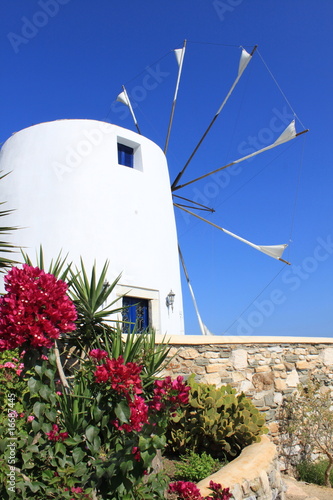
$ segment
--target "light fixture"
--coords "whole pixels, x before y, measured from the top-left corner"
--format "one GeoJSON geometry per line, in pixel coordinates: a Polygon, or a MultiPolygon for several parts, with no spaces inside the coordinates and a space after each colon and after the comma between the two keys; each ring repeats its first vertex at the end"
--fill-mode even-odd
{"type": "Polygon", "coordinates": [[[170,291],[166,298],[166,302],[168,309],[171,305],[172,312],[173,311],[173,307],[174,303],[175,294],[171,289],[170,291]]]}

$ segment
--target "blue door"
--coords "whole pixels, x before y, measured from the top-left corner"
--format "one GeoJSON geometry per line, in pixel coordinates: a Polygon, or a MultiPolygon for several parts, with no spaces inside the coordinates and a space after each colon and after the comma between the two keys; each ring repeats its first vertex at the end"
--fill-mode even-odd
{"type": "Polygon", "coordinates": [[[123,333],[132,333],[136,326],[136,333],[140,333],[145,330],[149,327],[149,307],[148,300],[134,297],[123,296],[123,308],[124,306],[123,315],[123,333]]]}

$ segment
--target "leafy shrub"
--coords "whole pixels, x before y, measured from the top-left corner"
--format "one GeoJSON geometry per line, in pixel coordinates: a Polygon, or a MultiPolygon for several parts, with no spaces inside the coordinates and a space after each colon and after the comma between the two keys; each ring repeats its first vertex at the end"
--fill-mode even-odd
{"type": "Polygon", "coordinates": [[[229,385],[218,388],[213,385],[194,382],[195,375],[191,375],[187,382],[190,387],[189,403],[181,406],[171,420],[168,428],[167,435],[168,450],[175,455],[183,454],[190,449],[198,453],[207,452],[215,458],[231,459],[239,455],[243,448],[259,440],[260,435],[269,431],[265,426],[265,418],[247,397],[242,393],[237,395],[235,390],[229,385]]]}
{"type": "Polygon", "coordinates": [[[215,459],[210,455],[205,452],[199,455],[192,450],[188,454],[181,456],[181,462],[177,466],[177,470],[175,475],[177,479],[181,479],[189,481],[198,482],[207,477],[218,470],[222,465],[220,461],[215,459]]]}
{"type": "Polygon", "coordinates": [[[290,401],[285,402],[281,410],[279,418],[281,423],[281,431],[286,434],[291,447],[297,443],[306,458],[314,451],[318,451],[327,457],[324,484],[329,487],[330,485],[330,476],[333,470],[333,411],[331,390],[323,385],[320,381],[310,379],[305,386],[299,384],[297,392],[290,401]]]}
{"type": "MultiPolygon", "coordinates": [[[[325,472],[328,466],[328,460],[321,460],[316,462],[303,461],[298,464],[296,468],[299,476],[299,479],[306,482],[315,484],[320,485],[325,485],[325,472]]],[[[333,488],[333,471],[331,471],[330,476],[330,483],[333,488]]]]}
{"type": "Polygon", "coordinates": [[[20,499],[49,500],[153,500],[161,498],[166,481],[156,474],[147,481],[143,480],[150,471],[153,458],[165,445],[165,432],[169,417],[180,403],[187,403],[189,390],[180,377],[172,381],[170,377],[158,381],[156,376],[165,362],[168,346],[154,347],[154,337],[148,332],[139,336],[128,335],[124,342],[121,333],[105,326],[104,317],[109,315],[109,309],[99,309],[103,293],[109,293],[109,287],[102,291],[103,278],[96,279],[94,268],[89,282],[82,265],[83,281],[77,280],[75,306],[81,305],[74,333],[75,310],[65,293],[65,285],[28,264],[21,271],[11,271],[11,283],[7,282],[7,294],[0,303],[0,352],[17,345],[19,350],[1,355],[0,378],[4,385],[0,401],[5,403],[3,417],[0,421],[0,497],[4,500],[20,499]],[[7,309],[12,306],[21,312],[21,319],[10,329],[10,315],[7,309]],[[52,310],[47,298],[59,289],[62,294],[52,310]],[[68,359],[75,358],[76,362],[66,370],[63,365],[69,346],[78,348],[70,351],[68,359]],[[70,313],[67,324],[62,324],[64,303],[70,313]],[[87,331],[90,335],[90,346],[86,335],[87,331]],[[24,279],[25,286],[17,286],[24,279]]]}

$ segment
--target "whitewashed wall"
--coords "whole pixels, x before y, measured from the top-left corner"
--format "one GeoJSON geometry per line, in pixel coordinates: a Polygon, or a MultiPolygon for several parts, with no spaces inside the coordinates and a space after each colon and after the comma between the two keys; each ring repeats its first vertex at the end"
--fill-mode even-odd
{"type": "Polygon", "coordinates": [[[61,120],[33,126],[16,133],[4,144],[0,156],[0,170],[11,173],[2,182],[2,199],[7,200],[7,207],[17,209],[8,219],[8,223],[22,227],[10,237],[13,243],[23,246],[30,256],[34,257],[35,251],[42,243],[47,259],[55,258],[60,250],[69,254],[68,260],[78,263],[81,255],[88,269],[95,259],[100,269],[107,258],[110,262],[108,279],[110,283],[121,272],[119,294],[137,286],[136,292],[128,295],[152,297],[154,324],[159,334],[184,334],[182,301],[176,231],[166,157],[158,146],[146,138],[131,131],[107,123],[90,120],[61,120]],[[135,168],[118,165],[117,141],[135,148],[135,168]],[[175,294],[174,311],[166,306],[166,297],[171,289],[175,294]]]}

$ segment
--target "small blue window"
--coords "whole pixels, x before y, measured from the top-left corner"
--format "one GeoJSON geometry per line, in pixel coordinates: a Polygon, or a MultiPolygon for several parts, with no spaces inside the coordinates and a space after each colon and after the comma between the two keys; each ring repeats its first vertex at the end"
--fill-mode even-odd
{"type": "Polygon", "coordinates": [[[134,149],[130,147],[123,144],[118,143],[118,163],[119,165],[123,165],[128,167],[133,168],[134,164],[134,149]]]}
{"type": "Polygon", "coordinates": [[[141,333],[149,327],[149,301],[145,299],[133,297],[123,296],[123,333],[132,333],[135,328],[136,333],[141,333]]]}

